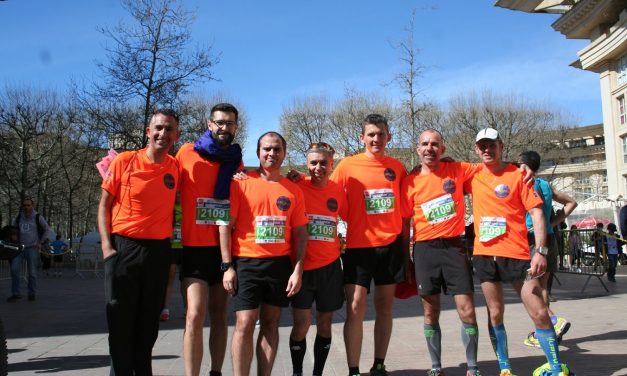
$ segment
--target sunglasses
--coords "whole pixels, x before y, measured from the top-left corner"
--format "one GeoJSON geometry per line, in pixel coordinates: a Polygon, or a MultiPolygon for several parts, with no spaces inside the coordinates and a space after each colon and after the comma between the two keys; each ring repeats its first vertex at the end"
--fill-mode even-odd
{"type": "Polygon", "coordinates": [[[329,152],[334,155],[335,151],[332,146],[324,142],[318,142],[316,143],[311,143],[309,147],[310,152],[311,151],[315,151],[316,149],[320,150],[324,150],[329,152]]]}

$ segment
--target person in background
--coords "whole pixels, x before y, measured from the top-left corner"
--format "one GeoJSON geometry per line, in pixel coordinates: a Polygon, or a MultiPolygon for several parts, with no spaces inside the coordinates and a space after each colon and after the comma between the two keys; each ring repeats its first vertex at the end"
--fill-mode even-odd
{"type": "Polygon", "coordinates": [[[61,239],[61,235],[57,235],[55,240],[50,245],[52,249],[52,259],[53,277],[61,277],[63,272],[63,255],[67,249],[67,244],[61,239]]]}
{"type": "Polygon", "coordinates": [[[571,271],[574,270],[581,261],[581,255],[583,248],[583,244],[576,225],[572,225],[569,234],[568,238],[569,258],[569,267],[571,271]]]}
{"type": "Polygon", "coordinates": [[[617,282],[615,277],[619,254],[622,253],[622,247],[625,243],[617,237],[616,231],[618,227],[613,223],[609,223],[607,227],[608,234],[605,238],[605,242],[607,251],[608,263],[607,279],[611,282],[617,282]]]}
{"type": "Polygon", "coordinates": [[[20,228],[20,241],[24,246],[24,250],[18,255],[11,260],[11,296],[6,300],[9,302],[15,302],[21,298],[20,289],[20,284],[23,259],[27,262],[28,282],[28,300],[33,302],[36,298],[38,261],[42,250],[48,252],[49,248],[50,227],[45,219],[34,209],[35,204],[32,198],[27,198],[22,201],[22,206],[20,213],[12,224],[20,228]]]}

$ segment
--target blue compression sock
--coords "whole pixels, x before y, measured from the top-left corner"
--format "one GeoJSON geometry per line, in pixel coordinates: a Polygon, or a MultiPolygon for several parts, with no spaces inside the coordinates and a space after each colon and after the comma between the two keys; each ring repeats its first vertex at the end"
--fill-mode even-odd
{"type": "Polygon", "coordinates": [[[553,327],[548,329],[544,329],[536,328],[535,332],[535,336],[544,352],[549,363],[551,367],[551,370],[554,375],[558,375],[561,371],[561,364],[559,350],[559,346],[557,341],[557,337],[553,327]]]}
{"type": "Polygon", "coordinates": [[[508,353],[507,340],[507,335],[504,324],[501,324],[496,326],[488,326],[489,333],[492,344],[501,370],[507,369],[511,369],[508,353]]]}

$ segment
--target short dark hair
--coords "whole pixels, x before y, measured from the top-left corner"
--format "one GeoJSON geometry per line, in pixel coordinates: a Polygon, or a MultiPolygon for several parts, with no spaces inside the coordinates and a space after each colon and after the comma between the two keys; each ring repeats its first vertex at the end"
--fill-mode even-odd
{"type": "Polygon", "coordinates": [[[388,134],[389,132],[389,127],[387,118],[382,115],[378,114],[370,114],[365,117],[365,118],[362,124],[362,135],[365,131],[365,129],[366,125],[370,124],[378,126],[383,126],[388,134]]]}
{"type": "Polygon", "coordinates": [[[234,105],[227,103],[218,103],[211,108],[210,113],[210,119],[212,119],[213,114],[217,111],[226,112],[235,114],[235,120],[237,123],[238,119],[238,114],[239,114],[237,109],[234,105]]]}
{"type": "Polygon", "coordinates": [[[287,146],[286,141],[282,135],[277,132],[273,131],[268,131],[263,134],[258,138],[256,152],[256,153],[259,158],[260,152],[260,143],[262,139],[263,138],[268,135],[273,135],[278,137],[281,141],[284,151],[287,152],[287,146]]]}
{"type": "Polygon", "coordinates": [[[537,172],[540,167],[541,163],[541,159],[540,155],[536,152],[531,150],[532,151],[526,151],[522,152],[519,156],[519,162],[528,166],[533,172],[537,172]]]}
{"type": "Polygon", "coordinates": [[[176,120],[177,126],[179,123],[179,114],[174,110],[170,108],[166,108],[164,109],[158,109],[154,110],[151,118],[149,124],[152,120],[152,117],[159,114],[172,117],[176,120]]]}

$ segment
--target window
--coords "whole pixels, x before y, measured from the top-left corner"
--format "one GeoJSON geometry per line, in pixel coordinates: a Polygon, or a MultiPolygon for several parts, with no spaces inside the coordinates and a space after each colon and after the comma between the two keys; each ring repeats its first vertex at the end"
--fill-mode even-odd
{"type": "Polygon", "coordinates": [[[569,145],[570,148],[576,148],[588,146],[585,139],[573,139],[575,140],[570,140],[569,145]]]}
{"type": "Polygon", "coordinates": [[[594,141],[594,145],[604,145],[604,137],[602,136],[595,136],[594,141]]]}
{"type": "Polygon", "coordinates": [[[556,165],[556,161],[552,159],[541,160],[541,166],[545,167],[549,167],[554,166],[556,165]]]}
{"type": "Polygon", "coordinates": [[[623,159],[623,163],[627,163],[627,137],[621,137],[622,141],[622,147],[623,159]]]}
{"type": "Polygon", "coordinates": [[[617,78],[618,86],[620,86],[627,83],[627,54],[619,58],[617,62],[617,78]]]}
{"type": "Polygon", "coordinates": [[[592,159],[588,156],[579,156],[571,159],[572,163],[584,163],[589,161],[592,159]]]}
{"type": "Polygon", "coordinates": [[[627,122],[627,117],[625,105],[625,98],[624,96],[620,96],[619,98],[618,96],[618,107],[619,121],[619,125],[625,125],[627,122]]]}

